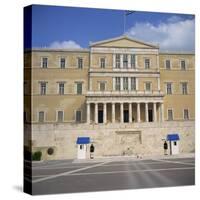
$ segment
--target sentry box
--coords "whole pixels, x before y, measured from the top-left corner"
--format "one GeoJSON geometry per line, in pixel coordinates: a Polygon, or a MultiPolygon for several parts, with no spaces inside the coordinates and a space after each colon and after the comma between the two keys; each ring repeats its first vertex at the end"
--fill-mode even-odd
{"type": "Polygon", "coordinates": [[[77,155],[77,159],[86,159],[87,155],[87,146],[90,142],[90,138],[88,137],[78,137],[76,143],[78,146],[77,155]]]}
{"type": "Polygon", "coordinates": [[[169,145],[170,155],[174,155],[179,154],[179,143],[180,137],[179,139],[179,134],[175,133],[176,134],[168,134],[167,137],[167,141],[169,141],[169,145]]]}

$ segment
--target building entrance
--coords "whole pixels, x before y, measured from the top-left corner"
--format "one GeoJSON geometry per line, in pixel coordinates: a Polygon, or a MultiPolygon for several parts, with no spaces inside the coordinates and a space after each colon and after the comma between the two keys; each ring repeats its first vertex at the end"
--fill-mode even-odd
{"type": "Polygon", "coordinates": [[[129,122],[129,111],[128,110],[124,110],[124,122],[127,123],[129,122]]]}
{"type": "Polygon", "coordinates": [[[152,110],[148,110],[148,114],[149,120],[148,118],[149,122],[151,122],[153,121],[153,114],[152,110]]]}
{"type": "Polygon", "coordinates": [[[99,110],[98,113],[98,123],[103,123],[103,110],[99,110]]]}

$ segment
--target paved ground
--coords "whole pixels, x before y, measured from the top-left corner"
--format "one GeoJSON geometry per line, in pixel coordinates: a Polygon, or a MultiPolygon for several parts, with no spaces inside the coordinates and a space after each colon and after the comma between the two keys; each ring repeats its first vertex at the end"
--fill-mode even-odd
{"type": "MultiPolygon", "coordinates": [[[[191,185],[195,184],[195,163],[194,158],[188,157],[182,158],[153,159],[137,160],[110,161],[77,163],[67,160],[42,162],[33,164],[33,169],[32,173],[33,177],[33,194],[44,194],[61,193],[84,192],[93,191],[114,190],[125,189],[148,188],[159,187],[178,186],[191,185]]],[[[26,177],[28,181],[30,177],[26,177]]]]}

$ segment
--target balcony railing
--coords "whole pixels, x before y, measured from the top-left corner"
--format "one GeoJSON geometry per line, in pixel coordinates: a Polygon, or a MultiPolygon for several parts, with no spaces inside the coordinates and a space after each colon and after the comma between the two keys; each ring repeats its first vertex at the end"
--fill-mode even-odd
{"type": "Polygon", "coordinates": [[[125,91],[88,91],[86,95],[89,96],[145,96],[143,95],[148,96],[162,96],[165,94],[162,91],[158,90],[144,91],[146,90],[135,90],[133,91],[127,90],[125,91]]]}

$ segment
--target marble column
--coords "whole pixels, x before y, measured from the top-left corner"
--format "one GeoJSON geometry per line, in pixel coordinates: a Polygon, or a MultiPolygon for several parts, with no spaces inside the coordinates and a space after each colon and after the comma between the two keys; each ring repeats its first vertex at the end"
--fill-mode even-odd
{"type": "Polygon", "coordinates": [[[95,103],[95,122],[97,125],[98,121],[98,103],[95,103]]]}
{"type": "Polygon", "coordinates": [[[112,103],[112,123],[115,123],[115,103],[112,103]]]}
{"type": "Polygon", "coordinates": [[[87,123],[90,124],[90,103],[87,103],[87,123]]]}
{"type": "Polygon", "coordinates": [[[140,122],[141,121],[140,116],[140,103],[137,103],[137,122],[140,122]]]}
{"type": "Polygon", "coordinates": [[[107,123],[107,107],[106,103],[103,103],[103,122],[106,123],[107,123]]]}
{"type": "Polygon", "coordinates": [[[158,121],[157,120],[157,114],[156,103],[153,103],[153,110],[154,122],[158,121]]]}
{"type": "Polygon", "coordinates": [[[123,123],[124,123],[124,110],[123,103],[120,103],[120,122],[123,123]]]}
{"type": "Polygon", "coordinates": [[[129,123],[132,123],[132,103],[129,103],[129,123]]]}
{"type": "Polygon", "coordinates": [[[148,110],[148,103],[145,103],[145,121],[148,122],[149,121],[148,110]]]}

